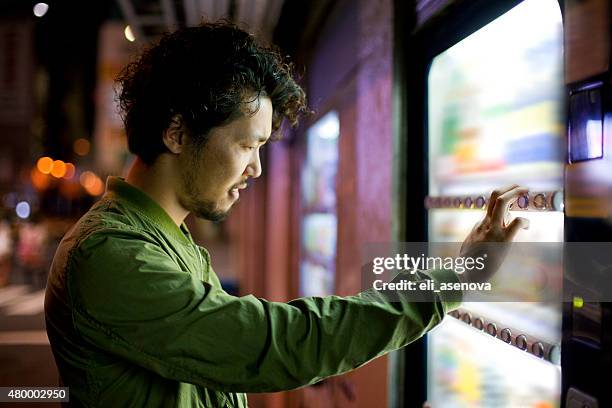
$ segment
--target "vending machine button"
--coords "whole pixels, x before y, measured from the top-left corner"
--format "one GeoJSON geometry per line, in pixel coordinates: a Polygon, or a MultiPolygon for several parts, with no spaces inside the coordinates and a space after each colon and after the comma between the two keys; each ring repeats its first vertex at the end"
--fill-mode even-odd
{"type": "Polygon", "coordinates": [[[456,208],[460,208],[462,206],[462,202],[461,198],[457,197],[453,200],[453,206],[456,208]]]}
{"type": "Polygon", "coordinates": [[[482,319],[480,318],[476,318],[474,321],[473,326],[479,330],[483,330],[484,326],[484,323],[482,319]]]}
{"type": "Polygon", "coordinates": [[[486,204],[486,200],[485,197],[481,196],[480,196],[476,198],[474,206],[479,209],[483,208],[486,204]]]}
{"type": "Polygon", "coordinates": [[[495,324],[496,323],[489,323],[487,326],[487,333],[495,337],[497,336],[497,328],[495,324]]]}
{"type": "Polygon", "coordinates": [[[466,197],[463,202],[464,209],[465,208],[472,208],[473,206],[473,201],[471,197],[466,197]]]}
{"type": "Polygon", "coordinates": [[[558,345],[552,345],[548,352],[548,360],[554,364],[559,365],[561,362],[561,347],[558,345]]]}
{"type": "Polygon", "coordinates": [[[503,341],[509,344],[512,342],[512,333],[510,329],[508,328],[504,328],[503,330],[502,328],[501,334],[500,336],[503,341]]]}
{"type": "Polygon", "coordinates": [[[521,195],[517,200],[517,206],[522,209],[527,209],[529,205],[529,197],[526,195],[521,195]]]}
{"type": "Polygon", "coordinates": [[[471,324],[472,319],[470,314],[466,312],[461,318],[462,321],[468,324],[471,324]]]}
{"type": "Polygon", "coordinates": [[[532,345],[532,353],[536,356],[540,358],[542,358],[544,355],[544,347],[542,343],[541,342],[537,342],[532,345]]]}
{"type": "Polygon", "coordinates": [[[540,193],[533,198],[533,204],[535,208],[541,210],[546,209],[547,206],[546,201],[546,197],[544,194],[540,193]]]}
{"type": "Polygon", "coordinates": [[[516,347],[517,347],[522,350],[526,350],[527,348],[527,339],[525,335],[518,335],[515,342],[516,347]]]}

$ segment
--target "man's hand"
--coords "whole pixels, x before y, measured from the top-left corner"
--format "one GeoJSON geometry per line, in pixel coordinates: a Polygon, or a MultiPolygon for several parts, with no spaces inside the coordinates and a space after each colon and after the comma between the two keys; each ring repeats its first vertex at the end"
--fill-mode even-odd
{"type": "Polygon", "coordinates": [[[529,223],[526,218],[517,217],[506,225],[510,205],[522,195],[528,192],[527,188],[511,185],[493,191],[488,202],[486,214],[483,220],[476,224],[463,243],[460,252],[462,257],[478,257],[486,254],[487,260],[485,269],[481,271],[477,270],[472,270],[458,276],[462,281],[471,282],[486,282],[496,272],[506,255],[509,245],[503,245],[499,243],[508,243],[512,241],[520,229],[528,229],[529,223]]]}

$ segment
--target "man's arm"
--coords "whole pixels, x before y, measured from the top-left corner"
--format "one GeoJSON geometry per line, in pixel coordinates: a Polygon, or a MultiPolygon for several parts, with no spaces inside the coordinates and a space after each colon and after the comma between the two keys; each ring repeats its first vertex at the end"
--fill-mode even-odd
{"type": "MultiPolygon", "coordinates": [[[[74,251],[70,260],[68,279],[76,329],[85,340],[104,350],[155,372],[164,377],[197,384],[217,390],[236,392],[266,392],[292,389],[350,370],[380,355],[403,346],[418,338],[441,321],[445,313],[456,304],[439,301],[414,303],[400,296],[400,302],[393,302],[384,294],[372,290],[348,297],[335,296],[302,298],[286,303],[272,302],[252,296],[234,297],[180,269],[170,256],[153,243],[118,231],[111,234],[91,236],[74,251]]],[[[456,279],[451,272],[438,271],[427,277],[441,280],[456,279]]]]}

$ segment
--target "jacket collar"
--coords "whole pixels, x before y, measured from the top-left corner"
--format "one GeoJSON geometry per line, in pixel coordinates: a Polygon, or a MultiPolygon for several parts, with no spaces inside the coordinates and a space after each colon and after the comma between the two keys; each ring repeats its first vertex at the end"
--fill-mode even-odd
{"type": "Polygon", "coordinates": [[[106,192],[105,196],[129,205],[137,212],[142,214],[159,225],[162,230],[185,244],[194,243],[188,229],[183,222],[179,228],[167,213],[158,203],[145,193],[131,184],[127,183],[124,179],[119,177],[109,176],[106,182],[106,192]]]}

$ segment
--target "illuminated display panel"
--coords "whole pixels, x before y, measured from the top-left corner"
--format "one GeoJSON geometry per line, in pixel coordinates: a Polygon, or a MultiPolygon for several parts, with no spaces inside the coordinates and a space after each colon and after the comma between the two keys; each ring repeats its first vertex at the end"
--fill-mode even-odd
{"type": "Polygon", "coordinates": [[[457,408],[491,407],[502,408],[557,408],[560,391],[560,367],[541,360],[536,357],[497,341],[492,341],[488,335],[453,319],[446,319],[442,324],[433,330],[429,346],[436,350],[436,354],[429,354],[428,365],[430,371],[428,375],[428,388],[435,391],[428,396],[428,401],[432,407],[457,408]]]}
{"type": "Polygon", "coordinates": [[[336,176],[338,164],[338,153],[339,119],[336,112],[331,111],[319,119],[307,132],[307,146],[306,159],[302,170],[301,189],[302,212],[301,229],[300,290],[300,296],[321,296],[333,294],[334,289],[337,231],[336,188],[336,176]]]}
{"type": "MultiPolygon", "coordinates": [[[[554,0],[527,0],[433,59],[428,79],[429,196],[489,195],[494,188],[514,183],[526,186],[532,191],[562,191],[565,154],[562,63],[563,26],[558,2],[554,0]]],[[[506,407],[557,407],[560,393],[560,368],[530,355],[448,317],[443,325],[428,336],[428,398],[432,406],[449,408],[506,407]]],[[[479,303],[463,305],[473,312],[504,323],[554,344],[561,341],[561,307],[521,303],[479,303]]],[[[481,210],[434,209],[429,211],[429,242],[461,242],[485,213],[481,210]]],[[[519,233],[516,240],[526,242],[562,242],[564,214],[560,212],[522,212],[516,214],[530,219],[530,229],[519,233]]],[[[534,283],[525,280],[523,287],[528,288],[534,283]]]]}
{"type": "Polygon", "coordinates": [[[553,0],[528,0],[434,58],[428,80],[428,116],[430,172],[429,195],[443,195],[481,193],[509,183],[518,183],[536,190],[555,190],[563,187],[564,139],[562,109],[562,22],[558,3],[553,0]]]}

